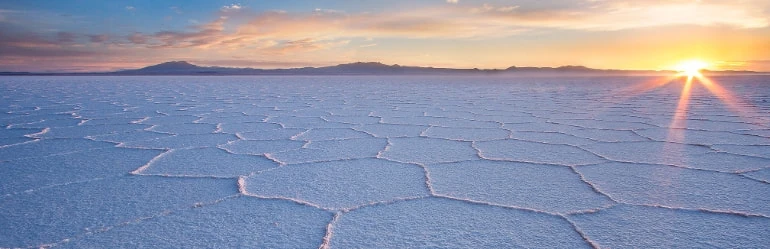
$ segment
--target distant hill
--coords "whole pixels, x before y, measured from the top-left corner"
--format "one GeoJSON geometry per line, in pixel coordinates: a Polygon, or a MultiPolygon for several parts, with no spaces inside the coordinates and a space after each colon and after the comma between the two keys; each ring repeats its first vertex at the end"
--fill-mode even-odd
{"type": "Polygon", "coordinates": [[[200,67],[192,64],[185,61],[169,61],[171,62],[166,62],[159,64],[146,67],[139,69],[139,71],[148,72],[186,72],[198,70],[202,67],[200,67]]]}

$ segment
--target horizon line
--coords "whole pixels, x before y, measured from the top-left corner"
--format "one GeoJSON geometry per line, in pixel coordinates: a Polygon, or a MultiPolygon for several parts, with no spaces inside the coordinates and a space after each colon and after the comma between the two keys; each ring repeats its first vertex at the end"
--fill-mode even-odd
{"type": "MultiPolygon", "coordinates": [[[[404,65],[398,63],[388,64],[377,61],[360,61],[320,66],[288,67],[280,68],[237,67],[195,64],[186,60],[172,60],[135,68],[130,68],[107,71],[0,71],[0,75],[47,75],[70,74],[118,74],[122,72],[132,71],[136,71],[155,66],[172,63],[185,63],[197,67],[206,68],[258,70],[269,71],[312,69],[317,69],[328,68],[338,66],[358,64],[377,64],[389,67],[396,67],[426,69],[445,70],[458,70],[491,72],[500,71],[509,71],[513,68],[532,69],[541,69],[545,70],[552,69],[567,69],[571,68],[589,71],[639,72],[645,72],[652,73],[659,72],[663,73],[670,72],[681,72],[674,69],[627,69],[605,68],[594,68],[581,65],[538,66],[524,66],[514,65],[504,68],[464,68],[444,67],[426,66],[404,65]]],[[[764,74],[770,74],[770,71],[734,70],[717,70],[705,68],[700,71],[706,72],[729,73],[764,74]]]]}

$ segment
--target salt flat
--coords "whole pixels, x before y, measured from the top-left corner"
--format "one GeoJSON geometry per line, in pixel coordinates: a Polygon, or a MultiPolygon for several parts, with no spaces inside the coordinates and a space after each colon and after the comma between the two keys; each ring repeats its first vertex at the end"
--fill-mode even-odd
{"type": "Polygon", "coordinates": [[[734,99],[714,94],[696,82],[689,98],[681,100],[682,80],[647,91],[633,91],[650,77],[546,77],[542,78],[409,76],[233,77],[92,77],[0,77],[0,248],[60,247],[65,248],[204,248],[216,247],[275,248],[512,248],[626,248],[630,247],[697,248],[709,247],[754,248],[770,246],[770,92],[770,76],[715,76],[712,80],[731,92],[734,99]]]}

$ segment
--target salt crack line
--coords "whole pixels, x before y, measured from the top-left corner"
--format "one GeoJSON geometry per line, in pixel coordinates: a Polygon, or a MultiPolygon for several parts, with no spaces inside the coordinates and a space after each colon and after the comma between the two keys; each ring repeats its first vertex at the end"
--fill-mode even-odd
{"type": "Polygon", "coordinates": [[[286,166],[288,163],[281,161],[277,158],[271,153],[264,153],[263,156],[270,160],[275,162],[279,164],[279,166],[286,166]]]}
{"type": "Polygon", "coordinates": [[[31,143],[37,142],[43,139],[34,139],[32,140],[19,143],[4,145],[0,145],[0,149],[14,146],[26,144],[31,143]]]}
{"type": "Polygon", "coordinates": [[[631,205],[631,204],[620,202],[616,202],[618,203],[612,203],[606,206],[596,208],[580,210],[567,212],[563,213],[563,215],[568,216],[573,215],[592,214],[612,208],[621,205],[631,205]]]}
{"type": "Polygon", "coordinates": [[[582,231],[578,225],[567,217],[565,216],[559,216],[569,223],[572,229],[579,234],[580,237],[590,246],[594,249],[598,249],[601,248],[597,243],[590,239],[586,233],[582,231]]]}
{"type": "Polygon", "coordinates": [[[326,232],[321,244],[318,249],[329,249],[331,241],[333,234],[334,226],[338,223],[339,219],[342,214],[341,212],[336,212],[333,217],[331,221],[327,224],[326,228],[326,232]]]}
{"type": "Polygon", "coordinates": [[[604,196],[610,200],[615,203],[620,203],[620,202],[608,194],[603,192],[599,189],[593,184],[585,178],[583,174],[578,171],[575,167],[569,167],[573,173],[574,172],[577,176],[578,175],[580,180],[584,183],[588,185],[594,192],[600,195],[604,196]]]}
{"type": "Polygon", "coordinates": [[[144,165],[140,167],[135,170],[130,172],[130,174],[137,175],[143,175],[140,173],[150,167],[153,163],[171,153],[176,150],[174,149],[169,149],[154,157],[144,165]]]}
{"type": "Polygon", "coordinates": [[[215,129],[212,133],[216,134],[219,133],[224,133],[222,126],[223,123],[217,123],[215,129]]]}
{"type": "MultiPolygon", "coordinates": [[[[36,246],[29,246],[26,248],[48,248],[60,246],[73,240],[80,239],[92,235],[107,232],[113,229],[139,223],[144,221],[158,218],[171,215],[177,212],[192,209],[215,205],[224,201],[240,197],[242,195],[235,194],[208,202],[198,202],[186,207],[175,209],[171,209],[163,210],[158,213],[118,223],[111,226],[101,227],[95,230],[90,230],[84,233],[76,235],[73,237],[63,239],[57,242],[43,244],[36,246]]],[[[84,228],[88,230],[90,228],[84,228]]]]}
{"type": "Polygon", "coordinates": [[[136,120],[131,121],[128,123],[135,124],[143,124],[143,122],[148,120],[151,118],[149,117],[143,117],[143,118],[136,120]]]}
{"type": "Polygon", "coordinates": [[[48,185],[37,188],[24,190],[23,191],[15,192],[3,195],[2,197],[11,197],[15,195],[32,193],[35,192],[43,190],[52,188],[65,186],[73,184],[87,183],[90,182],[99,181],[107,179],[115,178],[123,176],[122,174],[120,175],[116,175],[104,177],[101,177],[90,179],[62,183],[52,184],[48,185]]]}
{"type": "Polygon", "coordinates": [[[388,160],[384,157],[383,154],[384,153],[388,151],[389,151],[392,146],[391,140],[390,138],[386,138],[386,144],[383,150],[380,150],[375,156],[375,158],[384,159],[388,160]]]}
{"type": "MultiPolygon", "coordinates": [[[[306,130],[302,132],[297,134],[290,137],[289,140],[298,140],[298,138],[311,131],[313,129],[306,129],[306,130]]],[[[308,143],[311,141],[307,141],[308,143]]]]}
{"type": "Polygon", "coordinates": [[[242,176],[239,176],[237,182],[238,190],[240,195],[253,197],[263,199],[287,200],[295,203],[308,206],[327,211],[331,211],[331,209],[325,208],[313,203],[303,200],[294,198],[279,196],[265,196],[252,193],[248,192],[247,187],[246,181],[246,177],[242,176]]]}
{"type": "Polygon", "coordinates": [[[730,210],[715,210],[703,208],[692,208],[676,207],[657,204],[631,204],[625,203],[628,205],[641,206],[648,207],[661,208],[678,211],[690,211],[708,213],[716,214],[735,215],[743,217],[752,218],[763,218],[770,219],[770,217],[762,214],[750,213],[738,211],[730,210]]]}
{"type": "Polygon", "coordinates": [[[29,134],[24,135],[24,137],[33,138],[40,138],[40,136],[45,134],[49,132],[50,132],[51,128],[47,127],[45,128],[39,132],[35,133],[29,134]]]}
{"type": "Polygon", "coordinates": [[[563,215],[558,213],[554,213],[543,210],[522,207],[509,205],[504,205],[490,202],[473,200],[469,199],[462,198],[441,194],[433,194],[432,197],[442,198],[460,201],[473,204],[491,206],[504,208],[516,210],[525,211],[536,213],[549,215],[559,217],[563,217],[563,215]]]}
{"type": "Polygon", "coordinates": [[[766,184],[770,184],[770,181],[762,180],[763,179],[758,179],[742,174],[737,174],[740,176],[747,179],[755,181],[766,184]]]}
{"type": "Polygon", "coordinates": [[[415,200],[424,199],[434,197],[436,197],[431,194],[424,195],[405,197],[396,197],[392,199],[388,200],[380,201],[374,201],[367,203],[355,206],[344,208],[328,208],[327,210],[339,211],[345,213],[352,212],[356,210],[369,207],[389,205],[401,202],[415,200]]]}

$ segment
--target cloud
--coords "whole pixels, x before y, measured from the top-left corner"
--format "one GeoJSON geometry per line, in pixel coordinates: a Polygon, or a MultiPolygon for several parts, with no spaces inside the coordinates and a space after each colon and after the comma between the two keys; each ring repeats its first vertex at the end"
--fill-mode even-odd
{"type": "Polygon", "coordinates": [[[454,4],[456,4],[460,1],[458,0],[446,0],[447,3],[454,4]]]}
{"type": "Polygon", "coordinates": [[[75,42],[76,36],[76,34],[69,32],[57,32],[56,35],[57,38],[56,38],[59,43],[71,43],[75,42]]]}
{"type": "Polygon", "coordinates": [[[744,6],[713,3],[694,3],[690,1],[673,1],[659,4],[637,1],[616,1],[560,2],[545,4],[530,3],[519,5],[446,5],[412,9],[395,12],[366,12],[348,13],[337,10],[319,8],[309,12],[266,11],[257,13],[238,4],[227,5],[220,8],[217,18],[209,22],[192,26],[185,30],[163,30],[151,34],[135,33],[126,36],[132,44],[158,49],[167,48],[232,49],[248,49],[257,53],[279,54],[300,53],[347,45],[343,41],[355,38],[446,39],[478,39],[508,37],[533,30],[554,29],[563,29],[596,31],[630,29],[657,26],[689,24],[704,25],[731,25],[743,28],[768,26],[767,17],[744,6]]]}
{"type": "Polygon", "coordinates": [[[766,13],[762,8],[753,8],[751,4],[742,4],[738,5],[728,1],[712,1],[708,2],[686,1],[671,1],[652,4],[647,1],[591,1],[586,4],[577,6],[553,6],[546,8],[539,6],[496,6],[485,4],[471,9],[470,13],[478,18],[493,22],[505,22],[510,24],[536,28],[555,28],[579,30],[618,30],[657,26],[688,25],[688,24],[706,26],[726,25],[742,28],[760,28],[770,26],[770,13],[766,13]]]}
{"type": "Polygon", "coordinates": [[[351,41],[347,40],[333,41],[317,41],[311,38],[304,38],[306,39],[295,40],[289,41],[266,48],[266,52],[270,53],[274,53],[280,55],[293,54],[301,52],[307,52],[331,48],[348,44],[351,41]]]}
{"type": "Polygon", "coordinates": [[[125,10],[129,11],[133,11],[137,9],[136,8],[132,6],[127,6],[126,5],[125,10]]]}
{"type": "Polygon", "coordinates": [[[109,36],[107,35],[88,35],[89,39],[90,42],[95,43],[103,43],[108,41],[109,40],[109,36]]]}
{"type": "MultiPolygon", "coordinates": [[[[234,55],[244,55],[291,61],[305,66],[310,61],[326,62],[333,60],[388,57],[379,51],[397,51],[401,57],[397,63],[403,63],[415,43],[425,44],[438,43],[449,40],[482,44],[488,39],[500,39],[525,34],[545,34],[549,37],[557,37],[564,30],[574,30],[565,34],[590,34],[581,37],[605,37],[609,34],[631,34],[643,31],[664,33],[661,28],[672,27],[684,27],[680,33],[692,31],[692,27],[708,29],[721,28],[750,33],[756,28],[764,28],[756,32],[766,34],[770,22],[769,3],[761,0],[742,0],[739,5],[732,1],[715,0],[698,2],[690,0],[651,1],[641,0],[596,1],[517,1],[515,6],[501,1],[490,1],[486,4],[468,1],[459,2],[450,0],[445,4],[437,4],[370,12],[317,8],[303,12],[261,11],[234,3],[211,10],[214,17],[209,20],[207,15],[178,18],[181,23],[189,22],[190,26],[182,29],[170,28],[131,33],[81,34],[58,28],[48,18],[44,24],[26,21],[7,11],[0,10],[0,16],[7,18],[0,25],[26,25],[26,33],[9,32],[9,28],[0,26],[0,59],[29,63],[31,56],[40,61],[46,60],[45,52],[62,60],[76,58],[85,60],[95,53],[135,62],[182,57],[191,60],[206,58],[229,58],[234,55]],[[383,49],[359,49],[378,45],[383,49]],[[351,44],[351,40],[364,42],[351,44]]],[[[579,42],[606,45],[610,43],[592,38],[572,40],[563,42],[537,37],[528,40],[548,42],[544,47],[556,45],[577,47],[579,42]]],[[[768,62],[757,61],[744,64],[768,67],[768,62]]],[[[257,62],[246,60],[244,64],[259,66],[257,62]]],[[[748,56],[732,55],[725,57],[741,59],[748,56]]],[[[177,12],[178,8],[170,7],[166,12],[177,12]]],[[[126,6],[126,11],[136,10],[131,6],[126,6]]],[[[659,41],[670,47],[670,41],[659,41]]],[[[748,58],[763,58],[763,54],[754,56],[748,58]]],[[[477,48],[470,47],[462,50],[472,51],[477,48]]],[[[456,60],[447,55],[445,60],[456,60]]],[[[441,59],[431,58],[432,63],[441,59]]],[[[755,39],[760,43],[767,40],[755,39]]],[[[509,39],[515,43],[521,40],[509,39]]]]}
{"type": "Polygon", "coordinates": [[[241,10],[243,7],[239,4],[232,4],[230,5],[226,5],[220,8],[220,11],[225,12],[233,12],[241,10]]]}
{"type": "Polygon", "coordinates": [[[140,33],[137,32],[130,35],[127,38],[131,43],[140,45],[143,44],[147,44],[148,40],[148,39],[144,34],[140,33]]]}
{"type": "Polygon", "coordinates": [[[183,14],[183,12],[179,7],[175,6],[172,6],[168,8],[174,12],[174,13],[179,14],[183,14]]]}

